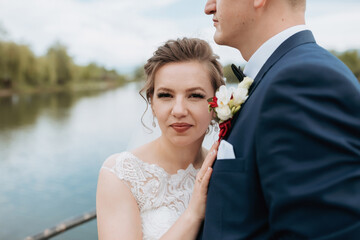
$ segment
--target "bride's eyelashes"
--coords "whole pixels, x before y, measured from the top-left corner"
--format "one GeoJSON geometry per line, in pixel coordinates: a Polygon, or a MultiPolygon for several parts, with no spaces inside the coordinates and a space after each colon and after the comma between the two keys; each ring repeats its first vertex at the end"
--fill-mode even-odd
{"type": "Polygon", "coordinates": [[[170,98],[173,96],[169,93],[163,92],[161,92],[157,94],[157,98],[170,98]]]}
{"type": "Polygon", "coordinates": [[[192,93],[191,95],[190,93],[190,98],[195,98],[204,99],[205,97],[205,95],[201,93],[192,93]]]}
{"type": "MultiPolygon", "coordinates": [[[[190,98],[200,99],[204,99],[205,97],[205,95],[201,93],[191,93],[187,96],[190,98]]],[[[173,96],[172,94],[164,92],[160,92],[157,94],[157,98],[172,98],[173,96]]]]}

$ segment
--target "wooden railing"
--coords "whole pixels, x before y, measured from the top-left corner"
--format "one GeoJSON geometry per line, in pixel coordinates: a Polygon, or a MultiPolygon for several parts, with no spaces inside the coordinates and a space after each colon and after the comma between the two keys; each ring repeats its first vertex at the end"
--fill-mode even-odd
{"type": "Polygon", "coordinates": [[[68,230],[85,223],[96,218],[96,210],[92,210],[94,211],[91,211],[63,222],[53,227],[46,229],[40,233],[39,233],[35,235],[26,237],[25,240],[42,240],[49,239],[68,230]]]}

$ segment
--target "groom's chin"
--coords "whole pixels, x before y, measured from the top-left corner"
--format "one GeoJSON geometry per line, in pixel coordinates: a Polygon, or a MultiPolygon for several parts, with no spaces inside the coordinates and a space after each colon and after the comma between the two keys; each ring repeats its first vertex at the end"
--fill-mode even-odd
{"type": "Polygon", "coordinates": [[[223,42],[219,33],[215,32],[213,38],[216,44],[221,45],[225,45],[221,42],[223,42]]]}
{"type": "Polygon", "coordinates": [[[216,31],[213,37],[214,40],[216,44],[221,45],[226,45],[228,46],[227,40],[226,42],[225,40],[221,33],[217,32],[216,31]]]}

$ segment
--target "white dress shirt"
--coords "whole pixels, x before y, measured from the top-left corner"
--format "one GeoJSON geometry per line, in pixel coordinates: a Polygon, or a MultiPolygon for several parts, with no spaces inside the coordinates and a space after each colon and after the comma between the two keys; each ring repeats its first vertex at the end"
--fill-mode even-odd
{"type": "Polygon", "coordinates": [[[244,69],[244,74],[249,77],[253,79],[255,79],[256,76],[259,72],[262,67],[268,59],[283,42],[293,35],[299,32],[304,30],[308,30],[308,27],[305,25],[298,25],[289,28],[279,33],[268,40],[259,48],[257,50],[251,57],[246,65],[244,69]]]}

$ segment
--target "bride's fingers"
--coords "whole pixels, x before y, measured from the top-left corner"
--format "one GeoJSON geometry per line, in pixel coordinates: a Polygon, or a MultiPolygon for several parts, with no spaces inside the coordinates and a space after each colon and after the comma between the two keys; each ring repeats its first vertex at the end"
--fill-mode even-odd
{"type": "Polygon", "coordinates": [[[208,168],[212,166],[215,160],[217,154],[217,150],[219,145],[219,143],[217,140],[212,146],[209,151],[209,152],[206,157],[200,170],[199,171],[198,176],[203,177],[208,168]]]}
{"type": "Polygon", "coordinates": [[[207,175],[209,171],[213,171],[212,170],[211,166],[209,166],[205,169],[205,168],[201,170],[205,170],[204,171],[200,172],[200,170],[197,175],[196,180],[202,188],[204,182],[209,181],[211,174],[211,172],[209,176],[208,176],[207,175]],[[207,180],[207,176],[208,178],[207,180]]]}
{"type": "Polygon", "coordinates": [[[202,194],[206,194],[208,189],[208,186],[212,172],[212,168],[210,167],[208,167],[203,178],[201,182],[201,190],[202,194]]]}

